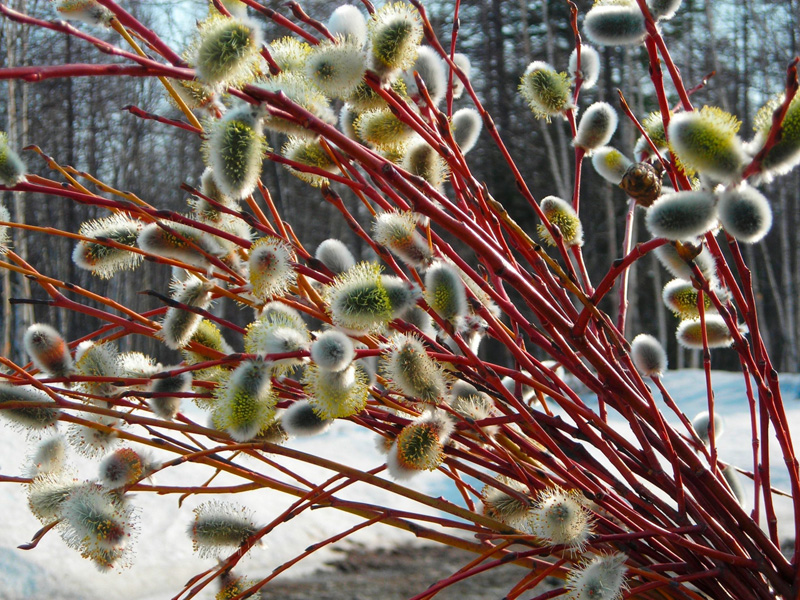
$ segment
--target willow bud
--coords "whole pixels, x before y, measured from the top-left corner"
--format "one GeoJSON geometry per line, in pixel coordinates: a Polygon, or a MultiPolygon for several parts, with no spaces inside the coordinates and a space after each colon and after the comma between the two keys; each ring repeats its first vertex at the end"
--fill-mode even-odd
{"type": "Polygon", "coordinates": [[[597,4],[586,13],[583,25],[584,34],[593,43],[603,46],[618,46],[635,45],[641,43],[646,34],[646,30],[644,17],[636,2],[622,2],[620,3],[607,3],[597,4]]]}
{"type": "Polygon", "coordinates": [[[592,151],[608,143],[616,130],[618,122],[618,115],[612,106],[604,102],[596,102],[587,109],[580,120],[574,142],[575,146],[588,151],[592,151]]]}
{"type": "Polygon", "coordinates": [[[332,13],[328,20],[327,27],[330,33],[334,36],[340,36],[361,49],[367,41],[367,23],[362,13],[356,6],[347,4],[338,7],[332,13]]]}
{"type": "Polygon", "coordinates": [[[321,243],[317,248],[314,256],[318,260],[336,276],[346,271],[355,265],[355,259],[346,245],[339,240],[334,238],[329,238],[321,243]]]}
{"type": "Polygon", "coordinates": [[[453,113],[451,124],[452,133],[455,141],[463,154],[466,154],[475,147],[481,131],[483,122],[477,110],[469,107],[465,107],[453,113]]]}
{"type": "Polygon", "coordinates": [[[713,228],[717,222],[716,200],[713,194],[706,192],[690,192],[686,191],[663,195],[651,205],[647,211],[645,220],[647,228],[653,236],[665,238],[671,240],[692,240],[713,228]]]}
{"type": "Polygon", "coordinates": [[[653,336],[646,334],[640,334],[635,337],[631,343],[631,357],[635,367],[642,375],[650,377],[662,375],[667,367],[667,356],[660,342],[653,336]]]}
{"type": "Polygon", "coordinates": [[[577,49],[573,50],[569,57],[568,68],[568,72],[574,81],[580,75],[582,81],[582,89],[588,89],[593,88],[599,78],[600,64],[600,60],[598,52],[592,47],[585,44],[581,46],[580,60],[581,58],[580,72],[578,72],[577,57],[577,49]]]}
{"type": "Polygon", "coordinates": [[[719,220],[725,231],[738,241],[749,244],[757,242],[764,238],[771,228],[772,222],[772,211],[768,200],[757,190],[746,185],[728,190],[722,193],[718,204],[719,220]]]}

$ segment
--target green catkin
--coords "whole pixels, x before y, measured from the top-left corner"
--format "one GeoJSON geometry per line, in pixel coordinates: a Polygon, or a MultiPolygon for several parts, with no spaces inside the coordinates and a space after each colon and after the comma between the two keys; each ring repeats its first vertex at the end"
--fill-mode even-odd
{"type": "MultiPolygon", "coordinates": [[[[668,148],[663,118],[660,112],[650,112],[642,121],[642,126],[650,139],[658,150],[663,154],[667,152],[668,148]]],[[[643,154],[647,157],[651,158],[655,156],[652,148],[643,136],[638,139],[634,149],[634,155],[638,157],[643,154]]],[[[669,117],[672,118],[672,112],[669,117]]]]}
{"type": "Polygon", "coordinates": [[[85,558],[93,560],[98,568],[105,570],[118,566],[127,566],[126,558],[130,540],[135,532],[135,516],[133,508],[127,504],[122,496],[109,492],[98,483],[87,482],[73,489],[61,505],[61,521],[58,526],[63,540],[71,547],[77,550],[85,558]]]}
{"type": "MultiPolygon", "coordinates": [[[[338,173],[339,169],[331,156],[322,146],[320,140],[294,137],[290,137],[282,149],[282,155],[286,158],[305,166],[312,167],[331,173],[338,173]]],[[[303,171],[290,165],[285,165],[288,171],[300,179],[310,184],[314,187],[320,187],[329,183],[329,179],[321,175],[303,171]]]]}
{"type": "Polygon", "coordinates": [[[372,15],[368,24],[374,67],[384,71],[403,70],[412,66],[417,54],[417,49],[422,39],[423,32],[421,20],[418,13],[411,5],[400,2],[386,4],[372,15]]]}
{"type": "Polygon", "coordinates": [[[420,416],[404,427],[391,446],[387,454],[387,470],[392,477],[399,480],[409,479],[419,472],[424,470],[433,471],[444,461],[444,445],[448,440],[453,428],[453,422],[443,410],[427,410],[420,416]]]}
{"type": "Polygon", "coordinates": [[[326,289],[325,297],[334,324],[348,330],[365,332],[380,329],[391,320],[393,312],[391,300],[381,281],[381,268],[375,263],[358,263],[358,264],[335,278],[333,283],[326,289]]]}
{"type": "MultiPolygon", "coordinates": [[[[683,319],[699,318],[698,299],[698,292],[690,282],[682,279],[676,279],[667,283],[663,289],[662,298],[665,305],[677,316],[683,319]]],[[[715,313],[716,311],[708,294],[703,295],[705,313],[715,313]]]]}
{"type": "Polygon", "coordinates": [[[188,533],[192,540],[194,550],[201,558],[216,557],[228,550],[234,550],[258,531],[252,515],[248,509],[236,504],[214,500],[200,505],[194,510],[195,518],[189,528],[188,533]]]}
{"type": "Polygon", "coordinates": [[[405,144],[414,133],[413,129],[401,120],[390,110],[386,108],[369,110],[361,113],[354,123],[354,129],[360,138],[380,149],[391,148],[405,144]]]}
{"type": "Polygon", "coordinates": [[[421,341],[413,335],[397,334],[390,339],[389,351],[384,358],[384,370],[388,379],[404,394],[425,403],[435,404],[444,397],[446,390],[445,380],[441,366],[429,357],[421,341]]]}
{"type": "MultiPolygon", "coordinates": [[[[336,116],[331,108],[329,99],[314,86],[302,73],[287,71],[260,81],[255,86],[272,93],[283,93],[286,97],[325,122],[332,125],[336,123],[336,116]]],[[[315,138],[317,134],[308,128],[301,122],[273,114],[264,120],[264,126],[270,130],[299,137],[315,138]]]]}
{"type": "Polygon", "coordinates": [[[368,380],[363,370],[354,365],[337,372],[325,370],[312,363],[306,368],[303,380],[309,403],[320,418],[325,419],[345,418],[359,413],[365,408],[369,394],[368,380]]]}
{"type": "MultiPolygon", "coordinates": [[[[122,375],[119,363],[119,351],[114,343],[97,343],[90,341],[84,341],[76,348],[75,371],[77,375],[100,377],[118,377],[122,375]]],[[[111,397],[120,391],[112,383],[100,381],[88,381],[79,383],[78,388],[82,391],[98,396],[111,397]]]]}
{"type": "Polygon", "coordinates": [[[273,420],[277,398],[272,392],[270,379],[271,371],[270,363],[259,360],[251,360],[241,363],[225,382],[221,383],[215,391],[216,402],[213,420],[216,427],[223,429],[236,441],[243,442],[251,440],[267,425],[273,420]]]}
{"type": "Polygon", "coordinates": [[[221,192],[235,199],[245,198],[253,192],[260,176],[264,153],[269,149],[264,138],[259,109],[248,105],[244,105],[230,111],[222,118],[211,126],[209,136],[203,146],[203,150],[207,165],[212,169],[214,180],[221,192]]]}
{"type": "MultiPolygon", "coordinates": [[[[356,112],[387,108],[388,104],[377,92],[364,81],[361,81],[356,87],[347,100],[348,103],[356,112]]],[[[408,99],[408,92],[406,84],[402,78],[398,78],[390,83],[389,86],[397,95],[404,99],[408,99]]]]}
{"type": "Polygon", "coordinates": [[[562,72],[558,72],[546,62],[536,61],[529,64],[521,79],[519,91],[528,103],[535,116],[549,120],[553,116],[560,114],[571,107],[570,96],[570,83],[568,75],[562,72]]]}
{"type": "Polygon", "coordinates": [[[619,185],[632,161],[617,149],[610,146],[604,146],[594,151],[592,155],[592,164],[597,173],[609,182],[615,185],[619,185]]]}
{"type": "MultiPolygon", "coordinates": [[[[558,229],[561,233],[564,244],[568,246],[583,246],[583,231],[581,222],[577,214],[570,204],[561,199],[554,196],[548,196],[541,201],[541,205],[542,210],[552,225],[558,229]]],[[[537,228],[540,238],[550,245],[555,245],[555,242],[550,233],[544,225],[540,224],[537,228]]]]}
{"type": "Polygon", "coordinates": [[[436,262],[425,272],[425,290],[424,297],[431,309],[444,320],[454,324],[459,324],[467,314],[468,308],[465,285],[456,269],[445,262],[436,262]]]}
{"type": "MultiPolygon", "coordinates": [[[[705,326],[707,338],[707,343],[709,348],[720,348],[729,347],[733,342],[733,338],[724,320],[721,316],[713,314],[707,314],[705,317],[705,326]]],[[[702,329],[700,318],[681,321],[677,328],[676,335],[678,342],[685,347],[691,349],[703,349],[702,329]]]]}
{"type": "MultiPolygon", "coordinates": [[[[773,176],[785,175],[800,163],[800,95],[796,95],[790,103],[781,126],[781,132],[780,139],[776,142],[762,159],[761,164],[762,177],[767,181],[771,180],[773,176]]],[[[749,146],[750,151],[755,154],[763,148],[772,125],[773,112],[784,102],[784,95],[779,95],[771,100],[759,110],[754,120],[755,139],[749,146]]]]}
{"type": "Polygon", "coordinates": [[[191,61],[196,69],[198,78],[211,88],[223,88],[229,86],[239,86],[251,79],[259,68],[262,59],[259,53],[261,48],[261,33],[259,24],[245,19],[233,19],[218,14],[212,16],[199,25],[198,39],[191,61]]]}
{"type": "MultiPolygon", "coordinates": [[[[162,323],[162,327],[158,335],[170,349],[181,349],[189,343],[203,318],[201,314],[175,307],[169,307],[162,323]]],[[[171,296],[173,300],[192,308],[207,309],[211,302],[211,284],[204,282],[192,274],[183,281],[173,280],[171,296]]]]}
{"type": "Polygon", "coordinates": [[[737,133],[741,124],[734,116],[716,107],[705,106],[697,111],[680,113],[673,116],[669,124],[668,133],[670,147],[684,170],[690,173],[698,171],[719,181],[730,182],[738,177],[747,158],[737,133]]]}
{"type": "Polygon", "coordinates": [[[287,36],[268,43],[268,48],[271,56],[282,72],[293,72],[300,73],[304,70],[306,61],[312,49],[310,45],[305,42],[300,41],[293,37],[287,36]]]}

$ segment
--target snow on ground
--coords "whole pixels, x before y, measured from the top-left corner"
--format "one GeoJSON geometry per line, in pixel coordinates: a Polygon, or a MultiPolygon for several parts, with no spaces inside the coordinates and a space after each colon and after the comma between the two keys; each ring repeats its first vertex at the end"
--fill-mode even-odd
{"type": "MultiPolygon", "coordinates": [[[[101,573],[64,544],[55,530],[46,535],[37,548],[25,552],[16,546],[28,542],[41,525],[29,512],[23,486],[8,483],[0,484],[0,511],[4,517],[0,534],[0,600],[34,600],[57,597],[63,600],[113,599],[118,600],[162,600],[173,597],[193,575],[215,563],[195,557],[186,531],[192,519],[192,509],[205,499],[193,495],[178,509],[176,495],[136,494],[133,502],[139,508],[140,524],[133,567],[121,572],[101,573]]],[[[264,548],[256,548],[240,565],[238,572],[256,577],[267,573],[304,550],[308,545],[358,524],[359,518],[330,509],[306,511],[268,534],[264,548]]],[[[713,380],[717,410],[725,418],[725,431],[718,441],[720,459],[752,471],[751,439],[748,408],[741,373],[714,372],[713,380]]],[[[316,453],[364,470],[379,466],[384,460],[375,448],[373,434],[345,422],[338,422],[327,434],[308,440],[292,440],[289,446],[311,453],[316,453]]],[[[690,418],[707,407],[703,371],[683,370],[666,374],[664,382],[678,404],[690,418]]],[[[266,523],[294,500],[290,497],[268,490],[260,490],[229,497],[254,511],[258,523],[266,523]]],[[[0,474],[22,474],[27,448],[25,437],[4,427],[0,431],[0,474]]],[[[404,509],[421,510],[419,505],[379,489],[359,484],[337,495],[404,509]]],[[[359,531],[351,540],[371,548],[413,541],[412,535],[390,527],[378,526],[359,531]]],[[[162,485],[197,485],[210,476],[207,468],[192,464],[184,464],[158,476],[155,483],[162,485]]],[[[800,441],[800,375],[783,375],[782,386],[790,425],[800,441]]],[[[440,473],[418,475],[410,484],[418,490],[458,501],[458,495],[440,473]]],[[[305,560],[288,572],[291,577],[305,575],[336,556],[327,548],[305,560]]],[[[773,485],[788,491],[789,483],[776,442],[771,439],[773,485]]],[[[320,483],[331,473],[305,464],[280,460],[303,476],[320,483]]],[[[792,525],[791,504],[787,498],[775,499],[782,532],[788,536],[792,525]]],[[[95,477],[96,465],[84,459],[81,474],[87,478],[95,477]]],[[[752,481],[741,478],[752,507],[752,481]]],[[[233,479],[221,476],[213,484],[237,483],[233,479]]],[[[611,414],[610,421],[623,430],[622,419],[611,414]]],[[[662,405],[671,424],[679,421],[662,405]]],[[[257,466],[254,459],[245,459],[251,467],[257,466]]]]}

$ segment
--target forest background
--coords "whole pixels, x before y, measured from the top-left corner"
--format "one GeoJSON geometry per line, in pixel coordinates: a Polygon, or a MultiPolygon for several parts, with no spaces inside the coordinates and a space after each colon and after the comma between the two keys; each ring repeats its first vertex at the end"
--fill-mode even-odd
{"type": "MultiPolygon", "coordinates": [[[[164,208],[185,212],[188,194],[180,188],[181,181],[197,187],[202,169],[199,145],[188,132],[139,119],[127,110],[128,99],[136,98],[140,110],[176,117],[158,82],[151,78],[65,78],[33,83],[0,81],[0,129],[8,132],[12,147],[22,148],[35,141],[45,154],[164,208]],[[162,180],[163,173],[174,173],[172,180],[162,180]]],[[[466,0],[461,3],[460,50],[472,59],[472,82],[520,168],[540,198],[550,194],[570,198],[574,164],[567,121],[536,121],[516,90],[522,73],[531,60],[544,60],[562,70],[574,45],[566,1],[466,0]]],[[[742,120],[741,132],[748,138],[756,112],[774,91],[782,88],[787,58],[798,54],[800,0],[685,0],[676,18],[663,24],[665,37],[689,89],[709,79],[693,98],[697,105],[717,105],[742,120]]],[[[785,372],[798,372],[800,340],[800,243],[800,169],[762,189],[773,200],[774,228],[763,241],[743,248],[754,282],[763,336],[776,367],[785,372]]],[[[157,299],[140,293],[146,289],[162,289],[169,277],[168,266],[149,263],[132,275],[99,280],[70,262],[71,241],[57,236],[34,244],[14,229],[14,250],[41,271],[77,284],[91,289],[141,312],[161,305],[157,299]]],[[[363,259],[373,252],[358,240],[334,207],[326,203],[320,194],[273,162],[265,161],[262,176],[280,211],[309,249],[328,237],[339,237],[363,259]]],[[[652,254],[632,266],[626,336],[651,332],[668,351],[671,368],[699,366],[699,351],[683,350],[674,339],[675,318],[659,299],[666,277],[652,254]]],[[[614,258],[621,256],[627,196],[588,168],[583,175],[584,236],[592,242],[585,257],[590,278],[600,280],[614,258]]],[[[10,304],[7,299],[37,297],[43,293],[24,278],[4,269],[0,301],[0,355],[22,360],[22,335],[31,322],[47,321],[73,340],[96,328],[90,316],[28,304],[10,304]]],[[[0,65],[6,67],[48,63],[89,63],[109,60],[89,45],[4,20],[0,32],[0,65]]],[[[584,98],[618,105],[617,88],[622,88],[633,111],[640,116],[656,109],[644,46],[600,48],[602,69],[600,82],[584,98]]],[[[129,2],[127,8],[172,45],[182,47],[208,8],[204,0],[129,2]]],[[[1,192],[13,220],[74,231],[99,209],[73,204],[64,199],[1,192]]],[[[470,167],[527,231],[535,230],[535,216],[516,191],[515,182],[494,144],[479,144],[470,156],[470,167]]],[[[438,34],[449,30],[452,2],[433,0],[425,4],[438,34]]],[[[49,20],[54,14],[48,0],[14,0],[6,3],[13,8],[49,20]]],[[[122,340],[122,351],[139,350],[160,358],[165,349],[149,338],[131,335],[122,340]]],[[[638,133],[624,118],[613,143],[630,155],[638,133]]],[[[323,0],[306,0],[302,5],[310,15],[325,16],[340,3],[323,0]]],[[[739,361],[734,353],[713,353],[714,369],[736,369],[739,361]]],[[[46,161],[31,152],[22,152],[31,173],[48,174],[46,161]]],[[[244,325],[248,317],[229,303],[220,305],[221,316],[244,325]]],[[[634,241],[648,239],[639,211],[634,241]]],[[[616,315],[617,294],[607,294],[604,309],[616,315]]],[[[266,40],[282,35],[265,23],[266,40]]],[[[505,351],[486,342],[481,353],[505,351]]],[[[592,4],[586,0],[576,3],[583,14],[592,4]]]]}

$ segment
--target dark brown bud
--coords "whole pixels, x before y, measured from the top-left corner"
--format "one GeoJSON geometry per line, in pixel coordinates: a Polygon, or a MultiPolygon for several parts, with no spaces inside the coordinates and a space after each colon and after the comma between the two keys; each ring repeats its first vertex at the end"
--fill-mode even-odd
{"type": "Polygon", "coordinates": [[[662,186],[661,175],[655,168],[648,163],[641,162],[632,164],[625,172],[619,186],[621,188],[641,206],[648,207],[661,195],[662,186]]]}

